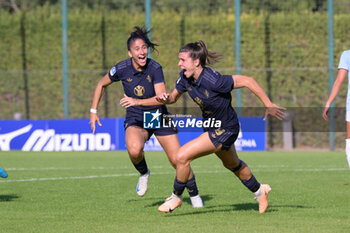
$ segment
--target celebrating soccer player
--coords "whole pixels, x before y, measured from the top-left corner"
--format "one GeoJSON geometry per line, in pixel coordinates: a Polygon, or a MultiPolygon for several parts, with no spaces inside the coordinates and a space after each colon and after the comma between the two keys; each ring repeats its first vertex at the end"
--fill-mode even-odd
{"type": "MultiPolygon", "coordinates": [[[[128,54],[130,58],[122,61],[115,65],[98,83],[95,91],[91,108],[90,122],[93,133],[95,132],[96,124],[101,125],[97,112],[99,102],[105,88],[113,82],[121,81],[124,89],[124,97],[119,103],[126,108],[126,116],[124,124],[126,145],[131,161],[140,174],[136,190],[139,196],[144,196],[147,190],[150,171],[147,165],[144,154],[144,145],[149,138],[154,134],[166,153],[171,164],[175,168],[176,164],[175,155],[180,146],[179,140],[177,134],[177,129],[172,127],[168,128],[148,129],[143,128],[143,111],[157,111],[163,114],[168,114],[166,107],[156,100],[156,95],[166,92],[163,71],[161,65],[152,59],[148,58],[148,48],[154,50],[156,45],[149,40],[147,35],[149,31],[136,27],[133,31],[127,41],[128,54]]],[[[189,178],[186,182],[190,197],[193,207],[203,207],[203,203],[199,195],[194,175],[190,167],[189,178]]]]}
{"type": "Polygon", "coordinates": [[[204,133],[182,146],[176,154],[176,177],[174,183],[174,189],[172,195],[157,209],[162,212],[170,212],[182,205],[182,194],[191,175],[190,162],[195,159],[215,152],[226,168],[233,172],[250,191],[254,193],[256,199],[259,203],[259,212],[264,213],[268,206],[268,202],[267,198],[271,189],[268,184],[260,184],[254,176],[247,164],[238,158],[234,145],[240,129],[237,116],[231,104],[232,97],[231,94],[232,89],[246,87],[256,95],[263,103],[266,108],[265,120],[270,114],[280,120],[284,118],[284,108],[272,103],[264,91],[253,78],[240,75],[222,75],[216,71],[207,67],[218,59],[218,54],[209,51],[203,41],[199,41],[184,45],[179,52],[179,66],[182,70],[178,79],[174,90],[170,94],[164,93],[156,98],[161,102],[165,104],[171,104],[177,101],[183,92],[188,92],[192,99],[198,104],[202,111],[203,120],[214,118],[221,121],[221,128],[204,128],[204,133]]]}

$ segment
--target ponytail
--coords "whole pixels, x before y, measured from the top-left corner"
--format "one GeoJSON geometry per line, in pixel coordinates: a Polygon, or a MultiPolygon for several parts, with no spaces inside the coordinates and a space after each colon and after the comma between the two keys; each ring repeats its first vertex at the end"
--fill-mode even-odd
{"type": "Polygon", "coordinates": [[[221,55],[215,52],[212,52],[208,50],[206,44],[201,40],[200,40],[193,43],[189,43],[185,45],[181,48],[179,52],[189,52],[190,56],[193,60],[199,59],[201,66],[204,67],[207,65],[212,65],[218,61],[221,55]]]}

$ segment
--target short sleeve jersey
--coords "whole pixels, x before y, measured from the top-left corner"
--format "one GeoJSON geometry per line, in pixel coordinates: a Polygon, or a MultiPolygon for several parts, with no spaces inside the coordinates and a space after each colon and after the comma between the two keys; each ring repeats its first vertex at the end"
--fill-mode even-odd
{"type": "Polygon", "coordinates": [[[342,52],[340,60],[339,62],[338,69],[344,69],[348,71],[348,88],[346,104],[346,111],[350,111],[350,71],[349,73],[350,65],[350,50],[345,50],[347,51],[343,51],[343,54],[342,52]]]}
{"type": "Polygon", "coordinates": [[[196,81],[192,78],[188,78],[184,75],[184,71],[181,71],[179,79],[178,79],[175,87],[179,92],[183,93],[187,91],[191,98],[198,104],[202,111],[202,115],[204,121],[210,118],[213,120],[221,120],[221,128],[230,129],[239,132],[239,125],[237,115],[231,104],[232,98],[231,92],[234,86],[232,75],[222,75],[213,69],[212,68],[204,67],[199,77],[196,81]]]}
{"type": "MultiPolygon", "coordinates": [[[[127,96],[134,98],[143,99],[154,97],[156,95],[154,87],[155,84],[165,82],[163,72],[161,65],[152,59],[148,58],[145,69],[141,71],[138,71],[133,67],[131,58],[122,61],[118,63],[110,69],[109,74],[109,79],[113,82],[121,81],[123,86],[124,92],[127,96]]],[[[126,109],[126,118],[133,117],[139,119],[141,122],[143,119],[143,111],[151,111],[159,109],[163,113],[167,113],[166,106],[133,106],[126,109]]]]}

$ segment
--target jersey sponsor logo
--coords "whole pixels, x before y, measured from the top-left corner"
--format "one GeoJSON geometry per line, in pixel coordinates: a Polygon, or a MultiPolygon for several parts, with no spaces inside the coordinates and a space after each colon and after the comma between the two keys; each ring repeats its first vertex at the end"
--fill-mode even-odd
{"type": "Polygon", "coordinates": [[[110,72],[110,76],[114,76],[114,75],[116,72],[116,67],[113,67],[111,68],[109,74],[110,72]]]}
{"type": "Polygon", "coordinates": [[[145,92],[145,88],[143,86],[139,85],[134,88],[134,93],[135,95],[141,97],[139,96],[143,96],[145,92]]]}
{"type": "Polygon", "coordinates": [[[134,80],[132,78],[128,78],[127,81],[128,82],[132,82],[134,80]]]}
{"type": "Polygon", "coordinates": [[[29,132],[32,127],[32,125],[30,124],[20,129],[4,134],[0,134],[0,151],[9,151],[10,149],[10,144],[11,142],[14,138],[24,134],[28,132],[29,132]]]}
{"type": "Polygon", "coordinates": [[[145,111],[143,114],[143,128],[148,129],[156,129],[161,127],[161,121],[160,117],[162,114],[163,113],[159,112],[159,108],[157,111],[145,111]]]}
{"type": "Polygon", "coordinates": [[[150,76],[148,74],[147,79],[149,82],[150,84],[152,81],[152,80],[150,76]]]}

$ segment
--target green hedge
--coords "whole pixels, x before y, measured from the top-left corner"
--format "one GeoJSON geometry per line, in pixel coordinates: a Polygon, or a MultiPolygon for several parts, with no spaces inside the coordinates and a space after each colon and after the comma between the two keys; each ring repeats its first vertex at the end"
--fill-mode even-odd
{"type": "MultiPolygon", "coordinates": [[[[302,13],[250,14],[242,14],[241,20],[242,28],[242,60],[243,74],[254,77],[267,91],[271,87],[269,94],[274,102],[286,107],[306,108],[323,106],[328,96],[328,80],[327,13],[302,13]],[[266,81],[270,78],[270,84],[266,81]]],[[[48,6],[29,11],[25,15],[0,12],[0,102],[0,119],[12,119],[15,112],[21,112],[25,118],[25,95],[23,78],[22,51],[20,28],[21,17],[25,17],[25,49],[28,83],[29,87],[30,119],[59,119],[63,117],[61,31],[61,17],[60,12],[48,6]]],[[[93,92],[98,80],[117,62],[128,57],[126,49],[126,40],[135,25],[143,25],[145,16],[141,14],[131,14],[125,11],[104,11],[106,43],[105,53],[107,69],[103,69],[102,38],[101,28],[103,11],[99,10],[82,9],[69,11],[68,35],[69,47],[69,105],[71,118],[88,118],[93,92]]],[[[184,43],[191,42],[201,39],[205,41],[210,49],[222,54],[222,60],[213,67],[225,74],[234,74],[234,35],[235,25],[233,11],[223,12],[213,15],[194,13],[185,13],[168,10],[160,12],[152,12],[152,40],[159,44],[158,52],[151,55],[162,65],[165,72],[168,90],[173,88],[179,72],[177,55],[181,42],[181,22],[184,22],[184,43]]],[[[334,61],[336,67],[342,50],[348,49],[349,25],[350,15],[334,15],[335,54],[334,61]]],[[[108,88],[108,117],[120,117],[124,115],[124,110],[118,103],[123,94],[121,83],[116,83],[108,88]]],[[[328,142],[328,136],[323,132],[315,136],[306,136],[307,140],[297,140],[297,145],[310,145],[325,146],[328,142]]],[[[247,90],[242,90],[244,107],[262,107],[261,103],[247,90]]],[[[345,106],[346,89],[343,87],[335,106],[345,106]]],[[[280,133],[275,133],[274,143],[280,146],[281,140],[280,133]]],[[[313,120],[313,124],[324,124],[319,115],[313,120]]],[[[104,99],[100,106],[101,117],[105,116],[104,107],[104,99]]],[[[184,103],[182,98],[174,107],[182,107],[184,103]]],[[[196,107],[189,99],[186,103],[188,107],[196,107]]],[[[302,122],[298,122],[294,127],[303,129],[302,122]]],[[[343,122],[344,116],[336,116],[343,122]]],[[[339,133],[338,138],[342,138],[344,133],[339,133]]],[[[274,123],[278,129],[281,123],[274,123]]]]}

